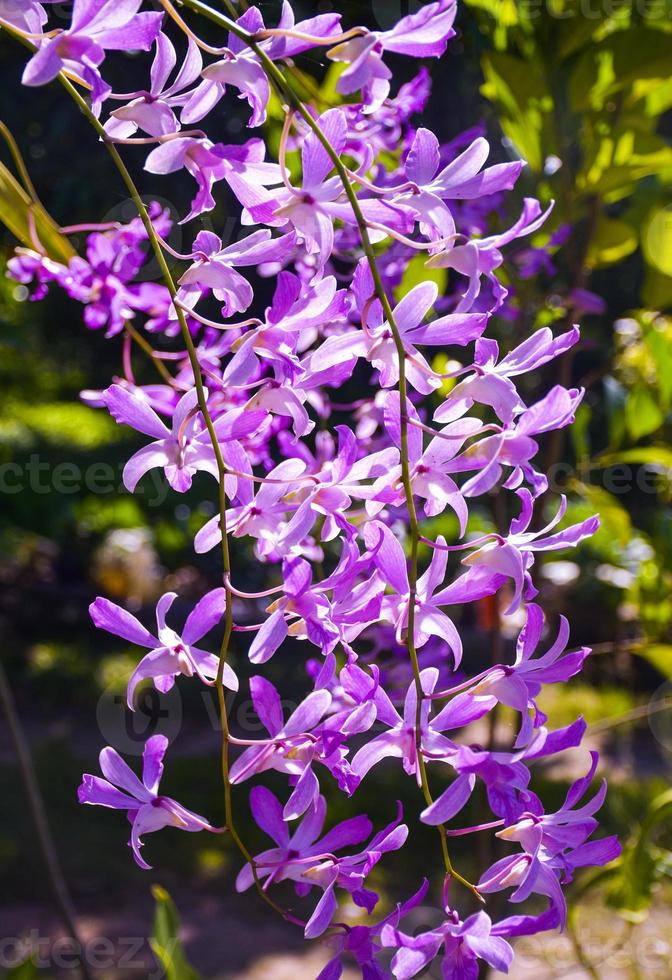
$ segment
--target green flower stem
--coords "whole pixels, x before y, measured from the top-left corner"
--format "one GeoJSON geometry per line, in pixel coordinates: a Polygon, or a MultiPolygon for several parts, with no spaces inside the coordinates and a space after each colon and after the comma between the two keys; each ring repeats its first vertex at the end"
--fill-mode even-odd
{"type": "MultiPolygon", "coordinates": [[[[418,558],[420,529],[413,491],[408,449],[408,421],[406,410],[408,386],[406,372],[406,354],[390,301],[385,290],[366,222],[356,192],[345,165],[316,120],[293,89],[284,74],[255,41],[253,37],[230,20],[198,0],[178,0],[181,6],[186,6],[236,35],[253,50],[259,59],[269,79],[292,109],[298,113],[317,138],[332,162],[341,182],[356,219],[365,253],[373,276],[376,294],[392,331],[399,362],[400,421],[402,478],[409,520],[411,549],[409,579],[409,600],[407,645],[412,665],[417,696],[416,731],[416,751],[423,795],[428,806],[433,802],[421,745],[421,716],[424,697],[414,636],[418,571],[418,558]]],[[[451,861],[444,825],[437,827],[439,833],[446,873],[457,880],[483,901],[475,886],[456,871],[451,861]]]]}
{"type": "Polygon", "coordinates": [[[74,941],[77,949],[76,955],[83,980],[93,980],[86,958],[76,922],[76,916],[50,827],[28,742],[19,717],[10,684],[3,665],[0,660],[0,699],[13,745],[30,812],[34,823],[39,848],[45,865],[46,873],[60,917],[69,937],[74,941]]]}
{"type": "MultiPolygon", "coordinates": [[[[218,672],[215,682],[223,734],[221,753],[221,764],[224,792],[226,826],[239,851],[251,867],[257,891],[265,902],[281,915],[286,916],[285,911],[272,900],[263,889],[254,860],[236,828],[233,811],[230,775],[229,748],[230,730],[223,684],[223,672],[227,660],[233,627],[232,597],[228,587],[226,593],[225,630],[220,652],[218,672]]],[[[72,83],[62,75],[58,79],[104,143],[128,191],[146,230],[152,248],[160,267],[163,279],[171,297],[175,297],[177,290],[166,260],[141,196],[115,145],[109,142],[104,128],[72,83]]],[[[226,522],[226,492],[225,487],[226,467],[212,419],[210,415],[198,356],[183,311],[175,304],[182,335],[194,376],[199,406],[204,419],[216,458],[219,488],[219,522],[222,538],[222,562],[226,581],[230,579],[231,565],[226,522]]]]}

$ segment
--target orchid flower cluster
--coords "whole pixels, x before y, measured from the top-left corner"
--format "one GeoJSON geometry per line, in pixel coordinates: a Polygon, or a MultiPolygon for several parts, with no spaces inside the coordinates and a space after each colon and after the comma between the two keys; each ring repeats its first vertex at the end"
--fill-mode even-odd
{"type": "Polygon", "coordinates": [[[540,437],[571,424],[584,392],[557,386],[529,405],[516,383],[576,345],[580,331],[539,329],[511,350],[487,336],[492,317],[511,315],[511,295],[499,272],[508,251],[539,267],[542,250],[529,243],[549,214],[532,198],[507,222],[506,198],[524,168],[521,160],[488,165],[489,144],[479,130],[445,143],[414,122],[431,97],[427,60],[442,57],[454,32],[456,0],[430,2],[389,30],[343,29],[339,13],[324,13],[298,23],[286,0],[278,24],[268,28],[258,7],[225,3],[231,18],[195,0],[143,12],[141,0],[74,0],[71,24],[50,29],[48,2],[0,0],[0,24],[33,47],[22,80],[29,87],[59,80],[85,113],[114,158],[140,211],[133,222],[93,228],[84,255],[59,264],[40,247],[17,249],[8,271],[40,299],[52,283],[83,304],[86,326],[123,339],[123,371],[107,389],[84,397],[146,440],[125,465],[124,482],[131,493],[146,473],[158,467],[178,495],[209,478],[220,511],[195,534],[196,553],[222,549],[222,582],[195,605],[181,628],[171,613],[175,593],[160,598],[153,629],[105,597],[90,606],[94,624],[143,650],[128,684],[128,709],[141,682],[166,693],[180,675],[217,690],[223,722],[226,828],[218,828],[158,791],[168,740],[157,734],[146,743],[142,781],[110,746],[100,754],[102,777],[85,775],[79,801],[128,812],[132,854],[144,869],[143,836],[169,826],[190,832],[228,830],[242,854],[237,890],[252,888],[312,939],[326,935],[334,953],[320,980],[340,977],[346,957],[358,962],[363,978],[412,978],[441,956],[444,977],[474,980],[481,961],[506,973],[514,955],[509,939],[563,926],[567,913],[563,889],[579,867],[606,864],[620,852],[615,838],[591,840],[605,789],[586,799],[598,761],[571,787],[561,808],[549,814],[530,785],[532,763],[581,744],[585,723],[554,731],[537,702],[544,685],[566,682],[580,671],[589,649],[569,650],[569,627],[564,617],[555,636],[535,598],[535,555],[573,547],[596,531],[597,517],[568,526],[562,497],[546,525],[540,517],[550,495],[547,478],[535,466],[540,437]],[[147,146],[145,171],[156,176],[186,172],[197,186],[185,224],[213,211],[222,181],[239,203],[244,235],[231,245],[201,226],[185,254],[167,244],[172,218],[157,205],[145,209],[119,154],[125,144],[147,146]],[[426,933],[405,932],[404,919],[425,900],[430,885],[418,868],[418,892],[381,918],[369,876],[386,855],[412,845],[412,816],[438,830],[437,853],[444,863],[443,923],[426,933]],[[385,759],[418,785],[416,813],[394,812],[382,830],[361,813],[324,831],[328,796],[340,791],[357,804],[359,787],[385,759]],[[487,598],[522,624],[514,659],[477,671],[460,627],[465,608],[487,598]],[[342,104],[304,103],[293,82],[298,54],[326,51],[342,104]],[[472,883],[452,864],[450,839],[463,834],[496,835],[508,851],[472,883]],[[116,94],[102,74],[110,51],[150,51],[146,88],[116,94]],[[231,93],[248,102],[250,136],[232,146],[214,142],[196,124],[225,113],[231,93]],[[263,666],[273,658],[295,657],[306,650],[305,686],[289,714],[263,666]],[[273,587],[255,595],[236,588],[229,542],[246,538],[273,587]],[[225,694],[247,687],[266,738],[242,740],[230,732],[225,694]],[[266,851],[250,855],[234,820],[235,788],[254,779],[249,798],[253,818],[271,842],[266,851]],[[509,749],[472,743],[473,725],[505,704],[518,723],[509,749]],[[474,503],[495,493],[512,502],[509,526],[476,536],[469,522],[474,503]],[[486,903],[498,891],[515,905],[538,895],[530,911],[493,922],[486,903]],[[129,353],[136,341],[160,373],[159,383],[137,383],[129,353]],[[264,136],[271,100],[284,111],[279,151],[273,160],[264,136]],[[475,827],[460,826],[460,815],[480,786],[489,811],[475,827]],[[392,68],[400,56],[424,61],[414,78],[395,90],[392,68]],[[288,911],[272,895],[279,883],[292,881],[300,904],[288,911]],[[150,251],[164,272],[163,283],[137,281],[150,251]],[[362,910],[358,925],[340,921],[338,900],[349,899],[362,910]],[[197,32],[208,19],[221,29],[221,47],[204,43],[197,32]],[[287,780],[280,800],[263,783],[270,770],[287,780]],[[260,279],[273,280],[274,295],[266,310],[259,308],[260,279]],[[224,642],[215,650],[207,638],[223,622],[224,642]],[[164,257],[182,264],[174,282],[164,257]],[[431,530],[452,527],[452,540],[431,530]],[[368,395],[352,402],[353,385],[368,395]],[[493,213],[500,230],[488,233],[493,213]]]}

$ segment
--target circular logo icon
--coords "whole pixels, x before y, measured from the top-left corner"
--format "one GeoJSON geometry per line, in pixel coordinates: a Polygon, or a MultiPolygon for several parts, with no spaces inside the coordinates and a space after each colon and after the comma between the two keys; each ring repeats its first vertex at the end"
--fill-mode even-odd
{"type": "Polygon", "coordinates": [[[171,742],[178,735],[182,723],[182,700],[176,684],[166,695],[152,686],[146,686],[136,691],[135,712],[127,707],[125,692],[121,693],[115,685],[103,692],[98,702],[96,716],[99,729],[106,742],[124,755],[141,756],[148,737],[161,733],[171,742]]]}
{"type": "Polygon", "coordinates": [[[668,751],[672,751],[672,681],[666,681],[656,691],[649,702],[648,713],[649,726],[656,740],[668,751]]]}
{"type": "Polygon", "coordinates": [[[416,13],[426,5],[422,0],[372,0],[372,14],[377,28],[384,31],[392,29],[402,18],[416,13]]]}

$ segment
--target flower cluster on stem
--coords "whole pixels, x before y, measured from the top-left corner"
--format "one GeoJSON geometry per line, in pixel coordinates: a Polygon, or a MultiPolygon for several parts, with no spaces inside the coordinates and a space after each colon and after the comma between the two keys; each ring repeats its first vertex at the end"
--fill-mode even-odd
{"type": "MultiPolygon", "coordinates": [[[[344,29],[339,13],[320,14],[298,23],[288,0],[276,25],[267,25],[256,5],[227,16],[198,0],[160,0],[161,13],[140,0],[74,0],[70,26],[50,29],[49,2],[0,0],[0,25],[31,49],[22,81],[32,87],[59,80],[106,147],[139,214],[131,223],[91,226],[86,251],[66,264],[51,257],[35,235],[34,248],[18,248],[8,271],[40,300],[54,283],[83,305],[85,325],[122,345],[122,369],[107,389],[85,397],[145,440],[123,469],[129,493],[151,469],[161,468],[174,493],[188,492],[198,472],[211,481],[219,512],[195,536],[196,553],[221,548],[221,584],[195,603],[179,632],[170,609],[180,597],[169,592],[159,600],[152,631],[125,609],[100,596],[90,607],[94,624],[145,650],[127,684],[130,710],[140,682],[167,692],[179,677],[215,688],[221,713],[225,827],[243,857],[236,888],[256,887],[265,902],[314,939],[326,934],[335,952],[320,980],[340,977],[346,957],[354,958],[365,977],[411,978],[440,956],[445,977],[472,979],[480,961],[506,972],[514,956],[509,939],[562,926],[567,915],[563,888],[580,866],[605,864],[619,853],[614,838],[591,840],[605,788],[584,804],[598,758],[555,813],[548,813],[531,786],[531,763],[581,744],[584,722],[553,731],[537,700],[544,685],[565,682],[579,672],[590,650],[570,650],[566,620],[551,642],[532,576],[537,553],[574,547],[597,530],[598,518],[567,524],[564,499],[543,527],[549,481],[534,465],[542,435],[571,424],[584,392],[557,386],[529,405],[515,381],[565,353],[580,340],[577,326],[556,336],[546,327],[501,352],[490,327],[514,316],[512,291],[498,274],[508,251],[541,229],[552,210],[526,198],[520,216],[507,220],[506,200],[524,168],[520,159],[487,165],[491,147],[478,129],[445,143],[416,122],[432,93],[426,66],[395,92],[393,68],[398,59],[439,59],[455,32],[456,0],[431,1],[389,30],[344,29]],[[384,919],[368,877],[387,854],[412,846],[414,818],[399,807],[382,830],[360,813],[324,831],[329,793],[338,790],[357,803],[359,787],[383,760],[394,760],[419,788],[415,819],[436,828],[443,866],[442,925],[419,936],[404,931],[404,919],[427,897],[428,882],[384,919]],[[177,254],[167,242],[172,218],[156,204],[146,208],[121,154],[124,144],[146,146],[145,171],[155,176],[186,172],[197,187],[183,221],[190,229],[215,208],[221,181],[238,201],[245,235],[226,245],[212,230],[198,226],[189,251],[177,254]],[[465,608],[486,599],[521,624],[514,661],[478,668],[461,627],[465,608]],[[452,860],[450,839],[465,834],[495,835],[512,850],[472,881],[452,860]],[[339,100],[305,102],[294,58],[313,49],[326,51],[339,100]],[[264,667],[272,658],[293,657],[307,649],[305,683],[289,716],[264,667]],[[125,50],[151,52],[145,88],[118,94],[105,79],[106,60],[125,50]],[[201,126],[225,111],[232,92],[249,105],[248,128],[260,132],[231,145],[212,141],[201,126]],[[239,589],[229,539],[247,538],[274,586],[257,594],[239,589]],[[472,743],[473,727],[501,703],[521,718],[509,749],[472,743]],[[225,691],[248,690],[267,737],[245,741],[231,732],[225,691]],[[236,821],[234,790],[250,780],[251,816],[274,845],[252,856],[236,821]],[[471,520],[476,501],[496,492],[511,502],[509,526],[475,535],[471,520]],[[492,922],[487,896],[502,890],[513,904],[537,895],[536,911],[492,922]],[[474,827],[452,826],[481,783],[488,808],[474,827]],[[130,353],[135,343],[159,373],[159,383],[138,383],[130,353]],[[284,116],[277,160],[267,146],[270,101],[284,116]],[[338,921],[339,899],[347,896],[362,909],[362,925],[338,921]],[[279,800],[262,782],[271,769],[286,776],[287,793],[279,800]],[[159,263],[162,282],[137,281],[149,254],[159,263]],[[283,881],[294,883],[297,909],[272,896],[283,881]],[[221,31],[217,47],[199,37],[206,20],[221,31]],[[273,301],[262,309],[260,279],[272,280],[273,301]],[[223,624],[223,642],[213,650],[207,637],[223,624]],[[181,264],[174,279],[166,255],[181,264]],[[353,386],[369,395],[352,403],[353,386]]],[[[131,849],[143,869],[142,835],[165,828],[216,831],[208,821],[158,792],[167,740],[158,735],[147,742],[141,781],[110,746],[101,752],[102,777],[84,775],[80,802],[126,810],[132,823],[131,849]]]]}

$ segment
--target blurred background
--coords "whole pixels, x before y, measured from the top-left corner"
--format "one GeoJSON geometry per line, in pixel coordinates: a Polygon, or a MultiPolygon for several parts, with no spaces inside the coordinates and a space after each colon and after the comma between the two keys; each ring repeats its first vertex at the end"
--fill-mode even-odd
{"type": "MultiPolygon", "coordinates": [[[[672,955],[672,851],[670,775],[672,767],[672,446],[669,441],[672,398],[672,4],[664,0],[461,0],[457,35],[442,63],[429,65],[435,88],[426,122],[444,142],[481,123],[499,160],[520,154],[529,164],[504,209],[493,200],[492,230],[517,216],[524,195],[557,202],[549,224],[538,237],[509,249],[503,274],[512,296],[493,330],[510,347],[541,326],[582,325],[581,345],[536,376],[525,395],[529,401],[555,383],[587,388],[575,427],[546,439],[541,467],[569,499],[568,523],[600,512],[602,529],[577,552],[547,555],[537,577],[550,618],[564,612],[572,623],[572,644],[595,648],[582,676],[543,695],[553,728],[583,715],[589,725],[587,748],[598,748],[611,785],[602,823],[625,843],[618,866],[576,881],[569,934],[519,941],[516,978],[669,978],[672,955]]],[[[1,967],[13,978],[73,976],[71,959],[56,941],[67,932],[27,802],[16,750],[17,737],[32,759],[57,857],[84,941],[97,943],[98,975],[107,978],[315,978],[329,955],[321,946],[306,954],[296,930],[270,918],[253,895],[237,896],[232,884],[240,863],[225,837],[156,835],[148,845],[155,871],[143,874],[129,858],[124,815],[78,807],[75,793],[82,771],[96,772],[99,748],[109,743],[136,759],[147,735],[159,730],[174,740],[164,791],[221,824],[223,808],[217,769],[218,735],[215,704],[192,684],[162,698],[147,690],[133,718],[123,708],[126,681],[138,655],[121,641],[93,629],[86,608],[97,593],[125,603],[149,624],[157,596],[174,589],[185,607],[217,582],[217,557],[193,555],[192,534],[215,512],[211,482],[197,479],[190,494],[178,498],[150,476],[132,497],[121,486],[122,465],[140,441],[79,398],[81,390],[105,387],[120,369],[120,343],[83,327],[81,308],[55,289],[39,304],[0,272],[0,763],[1,967]],[[177,912],[181,916],[180,945],[166,971],[164,950],[177,940],[177,912]]],[[[131,219],[135,214],[105,153],[60,88],[21,89],[24,50],[0,33],[0,117],[14,135],[40,197],[58,224],[131,219]]],[[[302,16],[337,8],[346,22],[385,28],[422,5],[414,0],[293,4],[302,16]]],[[[465,625],[475,658],[507,650],[520,625],[484,602],[465,625]]],[[[0,146],[0,267],[25,231],[12,157],[0,146]]],[[[414,800],[393,766],[380,768],[354,799],[379,827],[391,820],[390,800],[414,800]]],[[[142,172],[142,152],[130,147],[125,155],[144,194],[181,216],[192,193],[189,178],[151,178],[142,172]]],[[[419,886],[419,873],[406,853],[375,870],[385,910],[419,886]]],[[[586,768],[585,752],[535,771],[538,790],[551,805],[586,768]]],[[[218,207],[209,217],[214,231],[231,241],[238,234],[237,207],[219,187],[218,207]]],[[[246,119],[235,107],[212,121],[212,139],[236,142],[246,119]]],[[[263,573],[239,541],[234,555],[240,586],[263,587],[263,573]]],[[[111,81],[117,91],[142,87],[136,58],[119,58],[111,81]]],[[[471,528],[493,529],[504,518],[497,496],[473,518],[471,528]]],[[[302,684],[304,650],[284,662],[277,681],[288,691],[292,675],[302,684]]],[[[457,860],[467,875],[485,859],[468,844],[457,860]]],[[[424,869],[436,843],[419,832],[414,839],[424,869]]],[[[234,724],[249,731],[249,705],[242,699],[233,710],[234,724]]],[[[323,66],[313,56],[297,59],[298,68],[317,76],[323,66]]],[[[508,719],[502,712],[487,737],[505,740],[508,719]]],[[[347,815],[347,800],[333,798],[334,820],[347,815]]],[[[170,241],[179,250],[192,230],[181,228],[170,241]]],[[[420,909],[417,926],[431,927],[433,911],[420,909]]],[[[236,807],[245,814],[247,787],[236,792],[236,807]]],[[[269,23],[279,5],[259,3],[269,23]]],[[[264,842],[246,827],[252,849],[264,842]]]]}

